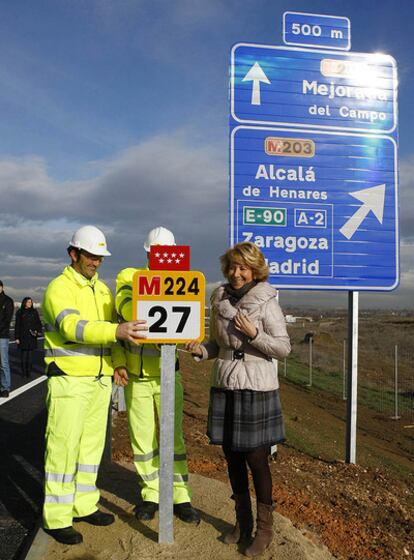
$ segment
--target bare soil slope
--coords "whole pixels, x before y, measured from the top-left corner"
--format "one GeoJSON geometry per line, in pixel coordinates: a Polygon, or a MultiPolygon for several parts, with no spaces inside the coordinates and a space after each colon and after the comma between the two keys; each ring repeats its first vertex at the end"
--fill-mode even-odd
{"type": "MultiPolygon", "coordinates": [[[[306,389],[284,382],[281,390],[288,435],[288,444],[278,447],[277,460],[271,463],[277,511],[288,518],[312,539],[321,540],[337,558],[353,560],[400,560],[414,557],[413,456],[414,426],[405,426],[401,421],[391,421],[367,409],[359,408],[359,417],[363,419],[364,432],[358,432],[358,466],[344,464],[345,404],[332,396],[321,392],[310,392],[306,389]]],[[[223,481],[227,479],[225,463],[219,447],[209,445],[205,432],[208,403],[208,381],[210,364],[195,365],[186,353],[180,359],[185,391],[185,429],[190,471],[223,481]]],[[[116,459],[131,461],[132,456],[129,444],[125,414],[121,412],[115,420],[113,436],[113,448],[116,459]]]]}

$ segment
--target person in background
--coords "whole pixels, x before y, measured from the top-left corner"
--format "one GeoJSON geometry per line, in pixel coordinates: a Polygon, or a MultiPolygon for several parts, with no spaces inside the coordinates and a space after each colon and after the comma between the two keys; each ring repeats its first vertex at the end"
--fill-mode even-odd
{"type": "Polygon", "coordinates": [[[94,226],[83,226],[74,233],[67,249],[70,261],[61,274],[51,281],[46,290],[43,302],[43,315],[45,323],[45,361],[48,380],[45,467],[45,497],[43,517],[45,531],[59,542],[72,545],[82,542],[82,534],[73,528],[73,522],[84,522],[97,526],[106,526],[114,523],[114,515],[98,510],[99,492],[96,481],[104,447],[113,375],[112,352],[117,350],[116,340],[132,341],[145,335],[146,326],[145,321],[132,321],[120,325],[115,321],[113,298],[109,289],[98,277],[97,271],[105,256],[109,256],[104,233],[94,226]]]}
{"type": "Polygon", "coordinates": [[[273,519],[272,481],[268,458],[271,446],[285,440],[285,433],[280,401],[277,371],[274,359],[283,359],[290,353],[290,344],[283,315],[276,298],[276,290],[266,281],[270,272],[261,251],[252,243],[242,242],[229,249],[221,258],[221,270],[228,282],[218,287],[211,296],[210,333],[208,342],[203,345],[196,340],[185,345],[197,361],[215,358],[210,395],[207,433],[211,443],[221,445],[227,461],[229,476],[235,502],[236,523],[231,533],[227,534],[223,540],[228,544],[240,543],[246,546],[245,554],[251,558],[260,554],[271,544],[273,519]],[[248,467],[251,471],[257,502],[257,514],[256,533],[252,542],[253,519],[248,479],[248,467]]]}
{"type": "Polygon", "coordinates": [[[9,361],[9,350],[10,328],[10,324],[13,316],[14,306],[13,300],[5,294],[3,282],[0,279],[0,357],[1,361],[0,370],[0,397],[7,398],[9,397],[11,386],[11,377],[9,361]]]}
{"type": "MultiPolygon", "coordinates": [[[[159,506],[159,472],[160,462],[156,420],[160,413],[160,393],[161,351],[159,345],[151,344],[140,345],[124,343],[124,360],[114,361],[115,370],[114,380],[117,385],[125,387],[125,394],[131,443],[134,455],[134,462],[140,485],[142,502],[137,505],[135,512],[137,519],[148,520],[153,518],[159,506]]],[[[183,411],[183,390],[177,357],[176,364],[175,387],[174,446],[174,471],[173,490],[174,512],[183,522],[199,524],[201,514],[191,505],[191,490],[188,483],[188,468],[182,427],[183,411]]],[[[116,282],[116,311],[123,321],[132,320],[132,279],[137,270],[148,270],[148,265],[142,269],[136,268],[126,268],[118,274],[116,282]]],[[[148,256],[152,245],[175,245],[174,233],[161,226],[151,229],[143,246],[148,256]]]]}
{"type": "Polygon", "coordinates": [[[16,312],[15,325],[15,339],[21,354],[21,370],[24,377],[30,377],[32,369],[32,361],[33,352],[37,347],[37,338],[42,331],[42,326],[38,312],[33,306],[33,300],[29,297],[25,297],[22,302],[20,309],[16,312]]]}

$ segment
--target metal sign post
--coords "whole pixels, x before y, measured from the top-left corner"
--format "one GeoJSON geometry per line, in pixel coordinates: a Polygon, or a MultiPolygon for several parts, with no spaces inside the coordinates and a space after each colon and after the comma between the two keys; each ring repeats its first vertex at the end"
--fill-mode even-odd
{"type": "Polygon", "coordinates": [[[357,392],[358,370],[358,320],[359,298],[359,293],[350,291],[348,295],[348,357],[347,400],[347,415],[346,438],[346,463],[356,464],[356,438],[357,416],[357,392]]]}
{"type": "Polygon", "coordinates": [[[347,385],[346,387],[347,380],[346,361],[346,340],[344,340],[343,343],[343,400],[346,400],[346,395],[347,385]]]}
{"type": "Polygon", "coordinates": [[[161,347],[161,379],[160,448],[160,494],[159,517],[159,543],[171,544],[174,540],[173,535],[173,467],[174,445],[174,425],[175,403],[175,357],[176,345],[164,344],[161,347]]]}

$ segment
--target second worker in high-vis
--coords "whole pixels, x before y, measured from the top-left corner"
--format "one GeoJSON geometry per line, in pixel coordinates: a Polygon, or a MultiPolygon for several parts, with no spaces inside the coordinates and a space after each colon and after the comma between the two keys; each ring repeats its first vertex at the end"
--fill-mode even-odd
{"type": "MultiPolygon", "coordinates": [[[[121,386],[125,386],[125,393],[131,442],[134,455],[134,462],[141,490],[142,502],[136,507],[135,516],[141,520],[153,519],[159,503],[159,470],[160,462],[157,432],[156,414],[160,412],[160,384],[161,353],[159,345],[122,343],[126,355],[117,354],[114,363],[115,368],[114,381],[121,386]]],[[[175,381],[174,453],[174,475],[173,490],[174,512],[182,521],[199,524],[200,514],[191,506],[191,491],[188,484],[188,470],[185,445],[182,428],[183,406],[183,390],[177,359],[175,381]]],[[[116,283],[116,310],[123,321],[130,321],[132,317],[132,285],[133,277],[138,268],[127,268],[119,272],[116,283]]],[[[171,231],[161,226],[149,232],[144,248],[148,256],[151,245],[175,245],[174,237],[171,231]]]]}
{"type": "Polygon", "coordinates": [[[98,277],[97,271],[104,257],[109,255],[104,234],[95,226],[84,226],[74,233],[67,249],[70,259],[70,265],[48,285],[43,302],[43,316],[45,323],[45,358],[48,387],[47,401],[48,417],[46,432],[45,475],[45,500],[43,513],[44,529],[59,542],[66,544],[77,544],[82,542],[82,534],[73,527],[73,521],[82,521],[98,526],[110,525],[114,520],[114,515],[98,510],[99,491],[96,486],[96,479],[104,447],[113,373],[113,352],[122,351],[116,343],[117,339],[132,342],[137,338],[144,336],[147,329],[144,321],[130,321],[119,325],[114,319],[114,304],[110,290],[98,277]]]}

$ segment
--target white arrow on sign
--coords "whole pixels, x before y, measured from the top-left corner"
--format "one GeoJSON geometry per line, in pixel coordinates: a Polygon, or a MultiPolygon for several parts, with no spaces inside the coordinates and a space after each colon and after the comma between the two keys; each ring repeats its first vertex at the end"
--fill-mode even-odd
{"type": "Polygon", "coordinates": [[[251,101],[251,105],[261,105],[260,92],[260,82],[263,82],[269,84],[271,83],[261,67],[258,62],[255,62],[253,66],[249,70],[245,76],[242,81],[252,81],[253,83],[251,101]]]}
{"type": "Polygon", "coordinates": [[[371,210],[382,225],[385,199],[385,184],[382,184],[355,192],[349,194],[363,203],[358,209],[345,223],[339,230],[347,239],[351,239],[356,231],[371,210]]]}

